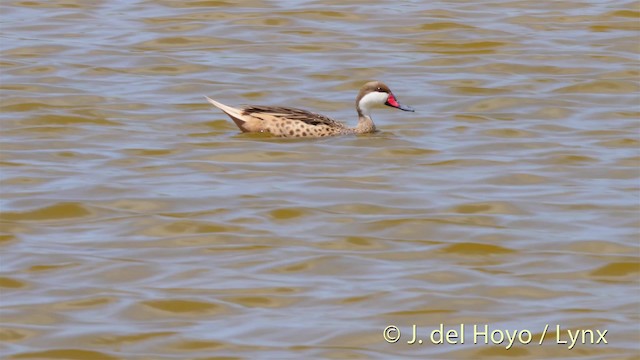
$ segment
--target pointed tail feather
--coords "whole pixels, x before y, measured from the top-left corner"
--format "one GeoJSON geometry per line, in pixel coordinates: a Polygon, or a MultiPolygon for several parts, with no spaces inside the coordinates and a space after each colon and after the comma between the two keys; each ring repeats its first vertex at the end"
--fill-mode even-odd
{"type": "Polygon", "coordinates": [[[206,100],[213,105],[228,115],[243,132],[249,131],[244,126],[246,121],[242,119],[243,115],[241,110],[225,105],[210,98],[205,95],[206,100]]]}

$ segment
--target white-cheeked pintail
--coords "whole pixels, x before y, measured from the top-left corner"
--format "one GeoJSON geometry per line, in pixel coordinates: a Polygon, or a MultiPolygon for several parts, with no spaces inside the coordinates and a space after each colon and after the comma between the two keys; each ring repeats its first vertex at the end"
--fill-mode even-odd
{"type": "Polygon", "coordinates": [[[385,105],[405,111],[415,111],[411,108],[401,105],[388,87],[380,81],[373,81],[365,84],[361,89],[356,99],[356,108],[358,115],[358,125],[353,128],[325,116],[300,109],[288,107],[251,105],[238,109],[225,105],[210,98],[206,97],[209,102],[228,115],[243,132],[256,132],[269,133],[275,136],[286,137],[319,137],[349,134],[360,134],[376,132],[376,128],[370,114],[372,107],[380,105],[385,105]]]}

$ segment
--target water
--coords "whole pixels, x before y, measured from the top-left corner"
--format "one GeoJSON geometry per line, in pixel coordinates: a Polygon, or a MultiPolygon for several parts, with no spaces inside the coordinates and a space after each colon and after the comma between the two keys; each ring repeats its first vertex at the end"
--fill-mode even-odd
{"type": "Polygon", "coordinates": [[[0,335],[3,355],[8,359],[403,358],[491,358],[510,355],[525,359],[576,357],[591,359],[632,358],[638,354],[639,322],[640,109],[638,55],[639,3],[620,1],[370,2],[351,4],[335,1],[138,1],[7,1],[2,3],[1,147],[2,233],[0,335]],[[416,114],[381,108],[373,114],[379,134],[296,141],[240,133],[233,123],[204,101],[203,94],[230,105],[263,104],[299,106],[355,125],[354,99],[361,84],[373,79],[385,81],[403,103],[415,107],[416,114]],[[491,330],[530,332],[531,342],[473,343],[473,325],[486,326],[491,330]],[[434,345],[428,336],[442,324],[444,330],[465,328],[465,343],[434,345]],[[570,349],[569,332],[589,329],[596,335],[570,349]],[[398,325],[402,337],[396,344],[384,341],[383,329],[398,325]],[[409,344],[414,323],[422,344],[409,344]],[[547,324],[549,328],[542,345],[537,345],[547,324]],[[606,331],[606,345],[600,340],[597,331],[606,331]]]}

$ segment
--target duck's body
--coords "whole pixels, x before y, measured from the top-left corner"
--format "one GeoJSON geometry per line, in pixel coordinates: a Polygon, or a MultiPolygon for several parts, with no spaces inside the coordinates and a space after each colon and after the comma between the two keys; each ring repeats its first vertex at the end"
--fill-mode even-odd
{"type": "Polygon", "coordinates": [[[353,128],[348,127],[344,124],[322,115],[299,109],[288,107],[252,105],[239,109],[228,106],[206,97],[210,103],[227,114],[243,132],[267,132],[275,136],[286,137],[319,137],[349,134],[361,134],[375,132],[376,128],[370,116],[370,108],[376,105],[386,105],[406,111],[413,111],[413,109],[400,105],[388,87],[380,82],[374,81],[368,83],[363,86],[356,100],[356,107],[359,117],[357,126],[353,128]]]}
{"type": "Polygon", "coordinates": [[[325,116],[300,109],[286,107],[250,105],[240,109],[233,108],[207,98],[209,102],[227,114],[243,132],[267,132],[275,136],[286,137],[319,137],[353,133],[353,129],[350,129],[343,124],[325,116]]]}

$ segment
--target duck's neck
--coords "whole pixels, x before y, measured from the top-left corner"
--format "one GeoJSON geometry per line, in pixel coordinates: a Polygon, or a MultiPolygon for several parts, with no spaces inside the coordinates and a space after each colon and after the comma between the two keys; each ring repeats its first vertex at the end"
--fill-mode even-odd
{"type": "Polygon", "coordinates": [[[355,128],[355,132],[359,134],[370,133],[372,133],[376,131],[376,129],[375,125],[373,121],[369,115],[363,115],[360,111],[359,113],[359,117],[357,126],[355,128]]]}
{"type": "Polygon", "coordinates": [[[372,93],[356,100],[356,108],[358,115],[358,123],[354,130],[354,132],[359,134],[376,132],[376,128],[370,114],[371,113],[372,101],[376,101],[380,99],[373,99],[378,93],[372,93]]]}

